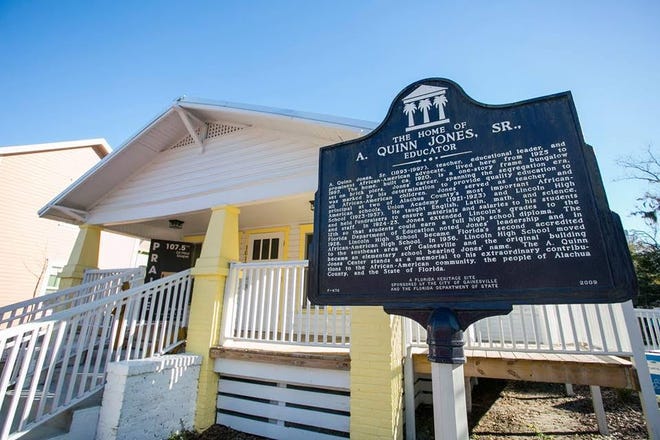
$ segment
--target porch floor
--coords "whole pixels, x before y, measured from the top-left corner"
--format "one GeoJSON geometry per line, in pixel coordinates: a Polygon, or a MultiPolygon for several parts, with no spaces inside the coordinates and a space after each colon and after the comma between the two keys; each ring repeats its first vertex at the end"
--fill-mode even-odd
{"type": "MultiPolygon", "coordinates": [[[[492,350],[477,350],[465,349],[466,363],[463,368],[465,376],[537,382],[565,383],[640,390],[639,384],[635,368],[629,359],[610,355],[544,353],[492,350]]],[[[345,348],[332,348],[289,345],[251,344],[238,346],[218,346],[210,348],[210,357],[216,359],[220,358],[243,360],[282,365],[350,371],[350,351],[345,348]]],[[[431,374],[431,367],[426,350],[415,350],[413,357],[414,372],[418,374],[431,374]]]]}
{"type": "Polygon", "coordinates": [[[348,348],[334,348],[287,345],[278,345],[274,348],[272,344],[252,344],[248,346],[216,346],[210,348],[210,357],[214,359],[232,359],[283,365],[349,371],[350,367],[350,354],[348,348]]]}
{"type": "MultiPolygon", "coordinates": [[[[543,353],[484,350],[470,350],[465,350],[466,362],[464,366],[464,373],[466,377],[479,377],[538,382],[561,383],[630,389],[639,391],[640,387],[635,369],[631,361],[622,357],[607,355],[543,353]]],[[[426,353],[413,353],[414,369],[416,373],[431,374],[431,366],[426,353]]]]}

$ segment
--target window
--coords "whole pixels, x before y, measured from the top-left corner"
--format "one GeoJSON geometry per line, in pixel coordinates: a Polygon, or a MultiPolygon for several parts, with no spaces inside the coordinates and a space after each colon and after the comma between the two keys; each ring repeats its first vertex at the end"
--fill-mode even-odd
{"type": "Polygon", "coordinates": [[[59,290],[60,279],[59,274],[63,270],[63,265],[59,264],[57,265],[49,265],[49,266],[45,274],[45,281],[43,289],[42,294],[48,294],[59,290]]]}
{"type": "Polygon", "coordinates": [[[265,260],[275,260],[279,258],[279,238],[266,238],[262,239],[256,239],[252,241],[253,250],[251,259],[254,261],[265,260]]]}
{"type": "Polygon", "coordinates": [[[247,261],[273,261],[286,259],[283,252],[284,242],[284,233],[264,233],[262,234],[249,234],[247,261]]]}
{"type": "Polygon", "coordinates": [[[60,280],[59,276],[56,274],[50,274],[48,277],[47,285],[47,289],[52,290],[57,290],[59,286],[60,280]]]}

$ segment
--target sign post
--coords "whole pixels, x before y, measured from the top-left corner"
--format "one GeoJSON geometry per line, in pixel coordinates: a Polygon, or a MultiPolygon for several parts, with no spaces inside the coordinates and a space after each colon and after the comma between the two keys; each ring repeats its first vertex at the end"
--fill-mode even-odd
{"type": "Polygon", "coordinates": [[[438,307],[434,309],[393,309],[385,307],[387,313],[406,316],[426,326],[427,334],[428,358],[431,364],[434,423],[435,440],[468,440],[468,428],[465,395],[464,369],[463,364],[465,363],[463,331],[472,323],[484,317],[506,313],[512,309],[506,309],[471,311],[462,310],[456,311],[446,307],[438,307]]]}
{"type": "Polygon", "coordinates": [[[435,438],[442,440],[459,440],[468,438],[468,431],[463,366],[465,360],[463,352],[463,335],[457,318],[453,312],[449,309],[442,307],[434,310],[429,321],[429,328],[431,332],[428,341],[431,364],[433,398],[434,426],[435,438]]]}
{"type": "Polygon", "coordinates": [[[593,151],[583,140],[571,94],[567,92],[503,106],[484,105],[473,100],[454,82],[438,78],[419,81],[405,88],[394,100],[382,125],[363,138],[320,149],[318,192],[315,201],[315,231],[310,258],[308,293],[312,303],[334,305],[383,305],[386,312],[410,317],[428,329],[429,359],[434,373],[434,402],[438,411],[452,418],[456,431],[448,434],[448,420],[436,421],[436,438],[467,438],[465,406],[456,396],[465,394],[461,374],[464,361],[462,333],[471,323],[488,316],[508,313],[514,304],[548,304],[622,302],[635,296],[637,285],[619,217],[609,210],[593,151]],[[436,387],[453,386],[454,393],[436,393],[436,387]],[[438,399],[435,395],[452,396],[453,402],[438,399]]]}

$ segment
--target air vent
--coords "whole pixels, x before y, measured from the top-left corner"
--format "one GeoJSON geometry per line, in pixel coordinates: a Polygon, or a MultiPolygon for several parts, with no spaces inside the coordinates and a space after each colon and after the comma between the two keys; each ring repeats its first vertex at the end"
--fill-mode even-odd
{"type": "MultiPolygon", "coordinates": [[[[174,149],[192,145],[194,144],[194,140],[190,134],[188,134],[170,148],[174,149]]],[[[196,130],[197,134],[199,134],[199,130],[196,130]]]]}
{"type": "MultiPolygon", "coordinates": [[[[245,127],[242,126],[226,124],[227,123],[208,123],[208,131],[206,139],[213,139],[218,138],[241,130],[245,127]]],[[[194,145],[195,143],[191,135],[189,133],[170,148],[173,149],[194,145]]],[[[195,131],[199,136],[200,132],[200,127],[195,131]]]]}
{"type": "Polygon", "coordinates": [[[221,123],[210,123],[207,138],[210,139],[227,135],[241,130],[245,127],[241,126],[232,125],[221,123]]]}

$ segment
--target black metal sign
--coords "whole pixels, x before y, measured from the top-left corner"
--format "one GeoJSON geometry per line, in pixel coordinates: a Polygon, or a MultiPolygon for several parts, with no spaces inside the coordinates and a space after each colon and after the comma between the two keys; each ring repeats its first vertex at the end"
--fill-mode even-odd
{"type": "Polygon", "coordinates": [[[410,85],[396,97],[384,122],[367,137],[323,148],[320,152],[318,192],[316,198],[313,252],[310,257],[309,298],[319,304],[365,304],[390,306],[457,307],[464,309],[502,308],[514,304],[601,302],[623,301],[636,293],[636,281],[619,218],[609,210],[592,149],[584,143],[570,92],[499,106],[485,105],[470,99],[456,83],[443,79],[426,79],[410,85]]]}
{"type": "Polygon", "coordinates": [[[185,242],[160,240],[152,239],[150,245],[149,259],[146,270],[145,282],[149,282],[190,268],[193,264],[194,244],[185,242]]]}

